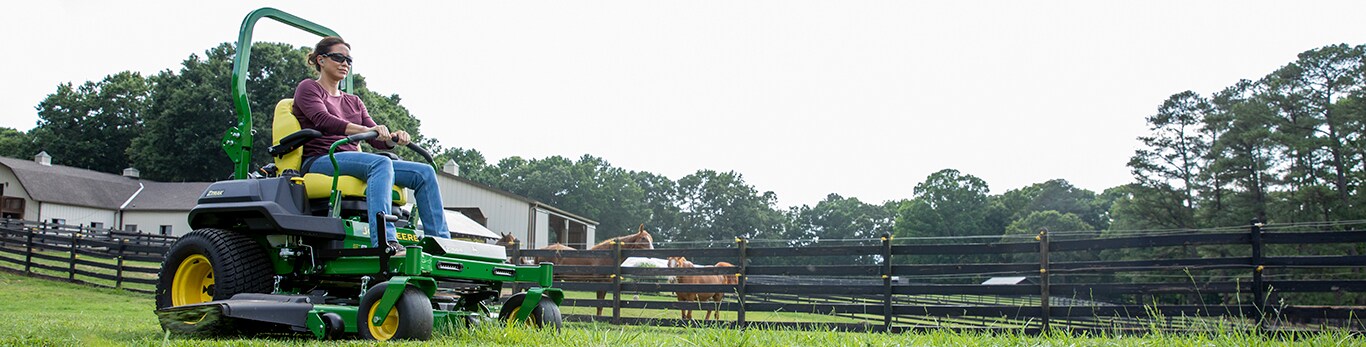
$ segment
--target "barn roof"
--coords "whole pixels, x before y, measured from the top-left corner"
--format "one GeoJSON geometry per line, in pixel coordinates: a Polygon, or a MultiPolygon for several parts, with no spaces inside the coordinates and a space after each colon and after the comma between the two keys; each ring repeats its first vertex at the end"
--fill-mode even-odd
{"type": "Polygon", "coordinates": [[[210,183],[200,182],[172,183],[141,180],[103,172],[59,165],[43,165],[31,160],[0,157],[0,163],[11,170],[32,199],[43,202],[116,210],[128,203],[127,210],[153,210],[186,211],[192,208],[198,197],[210,183]]]}
{"type": "Polygon", "coordinates": [[[9,167],[32,199],[44,202],[52,202],[71,205],[111,209],[116,209],[126,201],[139,187],[137,180],[123,176],[79,168],[56,165],[43,165],[31,160],[0,157],[0,164],[9,167]]]}
{"type": "Polygon", "coordinates": [[[201,195],[213,183],[209,182],[162,182],[142,181],[144,185],[144,190],[135,196],[125,209],[130,210],[155,211],[187,211],[193,208],[201,195]]]}

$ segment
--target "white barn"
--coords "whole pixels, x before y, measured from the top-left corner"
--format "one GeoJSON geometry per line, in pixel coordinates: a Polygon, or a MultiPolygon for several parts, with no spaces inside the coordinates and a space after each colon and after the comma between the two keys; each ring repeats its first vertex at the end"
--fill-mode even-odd
{"type": "Polygon", "coordinates": [[[37,155],[34,160],[28,160],[0,157],[0,211],[1,217],[100,228],[117,229],[178,236],[190,231],[186,216],[198,197],[210,183],[202,182],[174,183],[138,180],[136,170],[127,169],[123,176],[90,170],[51,164],[51,157],[44,152],[37,155]]]}
{"type": "Polygon", "coordinates": [[[540,248],[555,243],[560,243],[583,250],[596,243],[596,232],[597,222],[532,199],[494,188],[465,178],[458,175],[458,167],[451,161],[437,174],[444,205],[449,210],[459,211],[493,231],[501,233],[510,233],[520,241],[519,248],[528,249],[540,248]]]}

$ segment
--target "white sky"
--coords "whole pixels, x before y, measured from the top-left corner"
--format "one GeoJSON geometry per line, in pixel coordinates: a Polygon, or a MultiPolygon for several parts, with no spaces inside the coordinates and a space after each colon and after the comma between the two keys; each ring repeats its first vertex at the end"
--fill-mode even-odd
{"type": "MultiPolygon", "coordinates": [[[[81,83],[128,69],[148,75],[179,67],[182,60],[222,42],[235,41],[243,17],[254,8],[270,6],[331,27],[352,42],[357,69],[377,92],[396,93],[423,124],[423,132],[447,147],[477,148],[494,163],[501,158],[596,155],[624,169],[649,171],[676,179],[703,168],[738,171],[758,190],[777,192],[781,207],[815,203],[831,192],[873,203],[912,197],[912,187],[934,171],[950,167],[986,179],[994,194],[1059,177],[1094,192],[1132,181],[1126,164],[1147,128],[1144,121],[1170,95],[1189,89],[1207,96],[1243,78],[1256,79],[1293,60],[1298,52],[1334,43],[1362,44],[1366,39],[1366,2],[1336,1],[737,1],[484,1],[478,2],[296,1],[30,1],[6,5],[0,16],[0,33],[7,43],[0,57],[0,126],[28,130],[38,121],[34,107],[61,82],[81,83]]],[[[257,25],[255,39],[311,46],[317,38],[267,19],[257,25]]]]}

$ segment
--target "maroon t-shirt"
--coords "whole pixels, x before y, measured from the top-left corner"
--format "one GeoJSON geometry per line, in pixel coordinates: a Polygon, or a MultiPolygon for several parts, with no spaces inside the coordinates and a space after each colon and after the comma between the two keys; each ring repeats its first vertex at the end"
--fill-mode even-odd
{"type": "MultiPolygon", "coordinates": [[[[332,144],[346,136],[345,131],[348,124],[355,124],[371,128],[376,125],[358,96],[344,93],[339,96],[330,96],[320,83],[312,79],[305,79],[299,83],[295,91],[292,112],[299,122],[302,129],[315,129],[322,133],[323,137],[307,142],[304,146],[303,157],[324,156],[332,144]]],[[[338,152],[359,150],[356,143],[348,143],[337,148],[338,152]]],[[[371,140],[370,145],[384,150],[392,148],[383,142],[371,140]]]]}

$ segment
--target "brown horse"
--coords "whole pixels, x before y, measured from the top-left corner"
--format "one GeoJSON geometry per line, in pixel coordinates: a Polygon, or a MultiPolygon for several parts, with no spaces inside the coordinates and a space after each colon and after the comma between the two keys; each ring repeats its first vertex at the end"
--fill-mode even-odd
{"type": "MultiPolygon", "coordinates": [[[[717,275],[700,275],[696,276],[677,276],[677,283],[684,284],[738,284],[738,279],[733,276],[717,275]]],[[[676,292],[677,297],[680,302],[699,301],[714,301],[719,305],[723,298],[724,294],[720,292],[714,293],[694,293],[676,292]]],[[[669,257],[669,267],[674,268],[693,268],[696,266],[684,257],[669,257]]],[[[708,320],[712,319],[712,315],[715,311],[716,319],[720,319],[720,313],[713,307],[708,309],[704,320],[708,320]]],[[[693,310],[689,309],[681,309],[681,319],[691,320],[693,310]]],[[[719,262],[715,266],[719,267],[724,266],[734,266],[726,262],[719,262]]]]}
{"type": "MultiPolygon", "coordinates": [[[[535,263],[550,262],[556,265],[577,266],[613,266],[613,258],[576,256],[573,253],[578,251],[571,247],[557,243],[539,249],[542,250],[556,250],[555,256],[549,257],[537,257],[535,263]]],[[[642,224],[637,233],[621,236],[604,241],[593,246],[589,250],[611,250],[615,243],[620,243],[622,249],[653,249],[653,240],[651,235],[644,229],[642,224]]],[[[581,275],[563,275],[555,274],[555,279],[559,281],[594,282],[611,282],[610,275],[589,274],[581,275]]],[[[605,300],[606,291],[597,291],[598,300],[605,300]]],[[[598,307],[596,315],[602,315],[603,307],[598,307]]]]}
{"type": "Polygon", "coordinates": [[[517,247],[520,242],[512,233],[501,233],[501,238],[495,242],[495,245],[503,246],[509,251],[517,247]]]}
{"type": "MultiPolygon", "coordinates": [[[[494,243],[496,245],[505,247],[506,254],[511,254],[513,250],[519,248],[521,244],[519,240],[511,233],[501,233],[502,237],[494,243]]],[[[510,263],[518,265],[533,265],[533,258],[527,257],[521,257],[518,259],[508,259],[510,263]]]]}

